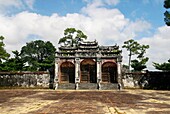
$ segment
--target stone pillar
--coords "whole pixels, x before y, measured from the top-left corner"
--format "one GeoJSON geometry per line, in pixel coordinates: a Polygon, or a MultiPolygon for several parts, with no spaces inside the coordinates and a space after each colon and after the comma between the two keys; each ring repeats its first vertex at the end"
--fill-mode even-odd
{"type": "Polygon", "coordinates": [[[76,90],[79,89],[80,77],[80,59],[79,58],[75,58],[75,88],[76,90]]]}
{"type": "Polygon", "coordinates": [[[118,89],[121,90],[122,88],[122,71],[121,73],[122,69],[121,71],[122,67],[121,65],[122,59],[121,55],[120,57],[118,57],[117,63],[117,67],[118,81],[118,89]]]}
{"type": "Polygon", "coordinates": [[[100,91],[101,87],[100,85],[101,81],[101,61],[98,57],[97,60],[97,78],[98,88],[100,91]]]}
{"type": "Polygon", "coordinates": [[[56,58],[55,61],[55,72],[54,83],[54,87],[56,91],[58,89],[59,79],[59,63],[60,59],[58,58],[56,58]]]}

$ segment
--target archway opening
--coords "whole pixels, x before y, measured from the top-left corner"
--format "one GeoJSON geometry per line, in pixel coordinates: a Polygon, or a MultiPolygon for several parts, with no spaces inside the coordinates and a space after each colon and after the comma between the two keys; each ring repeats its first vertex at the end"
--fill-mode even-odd
{"type": "Polygon", "coordinates": [[[67,62],[63,62],[61,65],[61,83],[75,83],[75,67],[73,63],[66,61],[67,62]]]}
{"type": "Polygon", "coordinates": [[[96,62],[92,59],[84,59],[81,63],[81,82],[84,82],[97,83],[96,67],[96,62]]]}
{"type": "Polygon", "coordinates": [[[115,63],[111,62],[105,62],[102,66],[102,82],[115,83],[117,83],[117,65],[115,63]]]}

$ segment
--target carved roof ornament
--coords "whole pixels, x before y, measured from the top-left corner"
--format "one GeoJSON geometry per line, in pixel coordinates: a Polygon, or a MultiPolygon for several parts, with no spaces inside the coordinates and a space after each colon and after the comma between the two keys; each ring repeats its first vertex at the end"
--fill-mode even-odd
{"type": "Polygon", "coordinates": [[[79,43],[76,47],[74,46],[75,47],[67,46],[63,46],[59,47],[59,51],[57,51],[57,56],[60,57],[69,57],[67,58],[72,57],[72,58],[77,57],[92,57],[94,58],[99,56],[99,54],[101,58],[103,57],[107,58],[111,57],[113,58],[117,58],[122,55],[121,54],[122,50],[119,49],[119,45],[118,47],[117,44],[116,44],[112,46],[99,46],[97,41],[96,40],[94,41],[83,41],[79,42],[79,43]]]}

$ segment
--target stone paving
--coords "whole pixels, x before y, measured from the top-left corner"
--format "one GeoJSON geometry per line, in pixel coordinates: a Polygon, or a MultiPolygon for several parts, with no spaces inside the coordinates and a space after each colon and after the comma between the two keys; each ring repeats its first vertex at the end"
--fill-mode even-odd
{"type": "Polygon", "coordinates": [[[57,90],[59,91],[51,90],[36,90],[18,89],[15,89],[11,90],[0,90],[0,114],[170,114],[170,91],[163,91],[141,90],[130,90],[116,91],[118,90],[110,91],[106,91],[90,90],[92,91],[82,90],[75,91],[73,90],[57,90]]]}

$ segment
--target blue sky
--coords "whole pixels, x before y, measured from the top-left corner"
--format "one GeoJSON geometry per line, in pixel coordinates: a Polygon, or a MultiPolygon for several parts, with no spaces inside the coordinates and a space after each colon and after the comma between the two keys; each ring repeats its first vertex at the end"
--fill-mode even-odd
{"type": "MultiPolygon", "coordinates": [[[[163,0],[121,0],[117,5],[113,5],[113,4],[104,6],[110,9],[114,8],[118,8],[125,16],[126,17],[132,20],[141,19],[146,19],[156,27],[164,25],[163,16],[164,18],[163,14],[165,11],[164,7],[163,6],[163,0]]],[[[62,16],[64,16],[69,13],[81,13],[81,9],[87,5],[87,2],[86,2],[82,0],[42,0],[36,0],[34,6],[33,4],[34,9],[32,11],[31,9],[28,11],[33,12],[35,12],[43,15],[47,15],[49,16],[53,14],[54,13],[56,13],[62,16]]]]}
{"type": "Polygon", "coordinates": [[[117,8],[120,9],[120,10],[126,17],[132,19],[130,20],[134,20],[140,18],[144,19],[150,22],[151,24],[152,22],[152,25],[156,27],[164,25],[163,18],[163,14],[165,9],[163,7],[163,3],[162,1],[160,2],[153,0],[149,0],[148,2],[145,2],[141,0],[130,0],[126,2],[125,3],[126,0],[123,1],[125,2],[119,3],[117,8]]]}
{"type": "MultiPolygon", "coordinates": [[[[104,5],[105,8],[112,9],[116,8],[118,9],[123,13],[125,17],[133,21],[140,19],[147,20],[152,26],[149,31],[152,33],[142,34],[138,34],[138,37],[136,38],[139,38],[143,36],[147,36],[152,35],[153,32],[155,32],[157,27],[165,25],[164,24],[164,18],[163,14],[165,11],[162,0],[120,0],[118,4],[115,5],[111,4],[104,5]]],[[[64,16],[68,14],[77,13],[81,13],[81,9],[87,5],[88,3],[87,1],[79,0],[39,0],[35,0],[33,5],[31,6],[34,8],[25,7],[27,8],[22,9],[19,8],[9,13],[12,14],[18,13],[22,11],[27,11],[32,12],[43,15],[50,16],[55,13],[56,13],[61,16],[64,16]]],[[[88,0],[91,1],[92,3],[92,0],[88,0]]],[[[106,0],[102,0],[104,1],[106,0]]]]}
{"type": "MultiPolygon", "coordinates": [[[[145,19],[149,21],[152,25],[156,27],[164,25],[163,17],[164,19],[163,13],[165,12],[165,8],[163,6],[163,0],[120,0],[120,2],[116,5],[111,4],[105,5],[105,7],[110,9],[114,8],[118,8],[125,16],[126,17],[132,20],[141,19],[145,19]]],[[[9,12],[12,14],[20,12],[26,10],[30,12],[39,13],[37,14],[45,15],[49,16],[55,13],[59,14],[60,16],[64,16],[69,13],[81,13],[81,10],[84,6],[85,8],[87,4],[86,0],[82,1],[84,0],[34,0],[34,4],[32,6],[33,8],[26,7],[24,8],[16,8],[12,9],[13,11],[9,12]],[[14,9],[16,9],[16,11],[14,10],[14,9]]],[[[93,0],[88,0],[91,1],[93,0]]],[[[106,0],[102,0],[104,1],[106,0]]]]}
{"type": "Polygon", "coordinates": [[[45,15],[50,15],[54,13],[58,13],[58,14],[63,16],[67,14],[68,13],[80,13],[81,8],[85,6],[86,4],[86,3],[80,0],[58,0],[56,3],[56,0],[47,0],[49,1],[45,0],[47,1],[40,0],[36,0],[35,3],[34,7],[35,7],[36,10],[34,10],[38,13],[45,15]]]}
{"type": "MultiPolygon", "coordinates": [[[[112,45],[117,44],[121,47],[124,41],[131,39],[134,39],[143,44],[148,44],[151,46],[145,55],[150,58],[148,64],[148,69],[154,69],[151,62],[164,62],[168,60],[170,56],[169,48],[170,36],[170,28],[164,24],[164,17],[163,13],[167,10],[163,7],[163,0],[0,0],[0,35],[4,36],[5,38],[6,49],[10,54],[12,50],[20,50],[23,45],[30,41],[38,39],[47,40],[51,41],[57,48],[59,38],[63,36],[63,30],[69,27],[73,27],[81,30],[87,35],[89,40],[97,40],[100,45],[112,45]]],[[[123,50],[123,63],[127,64],[128,58],[126,50],[123,50]]]]}

